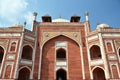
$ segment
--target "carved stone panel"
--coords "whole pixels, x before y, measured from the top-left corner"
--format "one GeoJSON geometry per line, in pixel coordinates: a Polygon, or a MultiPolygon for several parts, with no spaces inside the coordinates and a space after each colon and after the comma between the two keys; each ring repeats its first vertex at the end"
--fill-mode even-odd
{"type": "Polygon", "coordinates": [[[81,41],[81,37],[80,39],[81,35],[80,37],[80,31],[74,30],[76,31],[67,31],[69,30],[65,31],[59,30],[61,31],[43,31],[42,34],[42,38],[41,43],[43,44],[50,39],[51,39],[60,35],[61,35],[65,36],[75,41],[79,44],[81,41]]]}

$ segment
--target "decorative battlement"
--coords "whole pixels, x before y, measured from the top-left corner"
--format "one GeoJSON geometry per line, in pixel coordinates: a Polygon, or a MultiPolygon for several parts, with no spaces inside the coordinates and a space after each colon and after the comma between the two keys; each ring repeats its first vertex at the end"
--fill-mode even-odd
{"type": "Polygon", "coordinates": [[[84,22],[71,23],[69,22],[53,22],[51,23],[40,23],[39,26],[84,26],[84,22]]]}

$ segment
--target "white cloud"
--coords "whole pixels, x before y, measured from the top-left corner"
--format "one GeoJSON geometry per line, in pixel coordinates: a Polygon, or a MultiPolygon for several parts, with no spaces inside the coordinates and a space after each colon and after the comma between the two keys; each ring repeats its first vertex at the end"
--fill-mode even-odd
{"type": "Polygon", "coordinates": [[[30,25],[32,23],[33,17],[33,13],[31,12],[27,12],[26,16],[25,14],[24,17],[28,25],[30,25]]]}
{"type": "Polygon", "coordinates": [[[13,22],[17,20],[19,18],[21,18],[23,13],[26,9],[28,4],[26,0],[0,0],[0,14],[2,18],[8,19],[8,21],[13,22]]]}

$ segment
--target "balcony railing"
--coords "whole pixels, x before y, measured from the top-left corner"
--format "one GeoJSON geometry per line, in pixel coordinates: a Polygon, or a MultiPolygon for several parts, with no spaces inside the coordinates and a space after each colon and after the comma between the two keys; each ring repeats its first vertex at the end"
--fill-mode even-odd
{"type": "Polygon", "coordinates": [[[91,63],[91,66],[104,64],[103,60],[99,58],[100,59],[97,59],[91,60],[90,65],[91,63]]]}
{"type": "Polygon", "coordinates": [[[22,64],[28,65],[32,65],[33,61],[32,63],[32,60],[25,59],[21,59],[20,62],[22,64]]]}
{"type": "Polygon", "coordinates": [[[67,61],[65,60],[56,60],[56,66],[59,67],[66,67],[67,65],[67,61]]]}

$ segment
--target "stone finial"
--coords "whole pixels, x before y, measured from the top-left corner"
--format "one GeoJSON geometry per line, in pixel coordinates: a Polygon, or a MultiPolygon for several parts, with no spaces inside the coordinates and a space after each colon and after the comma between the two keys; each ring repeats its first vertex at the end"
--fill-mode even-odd
{"type": "Polygon", "coordinates": [[[27,23],[27,22],[25,20],[24,25],[25,27],[27,23]]]}
{"type": "Polygon", "coordinates": [[[86,12],[85,11],[86,21],[89,21],[89,17],[88,19],[89,14],[90,13],[86,12]]]}
{"type": "Polygon", "coordinates": [[[88,16],[90,14],[87,12],[85,12],[85,16],[88,16]]]}
{"type": "Polygon", "coordinates": [[[37,12],[35,12],[33,13],[34,17],[34,20],[36,20],[37,14],[37,12]]]}

